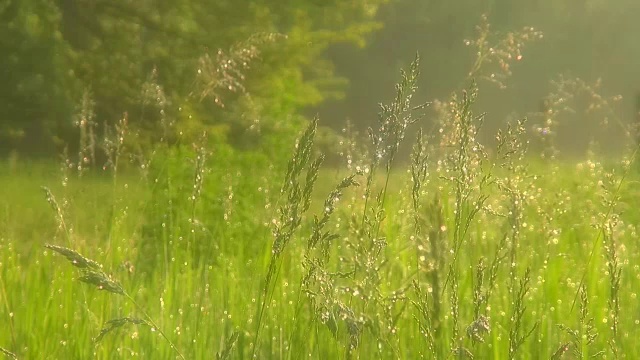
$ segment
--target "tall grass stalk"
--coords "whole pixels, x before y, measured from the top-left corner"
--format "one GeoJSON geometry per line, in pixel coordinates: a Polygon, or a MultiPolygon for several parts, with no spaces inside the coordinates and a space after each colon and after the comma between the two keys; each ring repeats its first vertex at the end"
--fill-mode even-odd
{"type": "Polygon", "coordinates": [[[308,127],[296,145],[296,150],[288,165],[283,184],[280,191],[281,199],[285,203],[278,208],[279,219],[273,219],[273,244],[271,250],[271,254],[264,281],[263,289],[257,315],[256,328],[252,352],[255,357],[259,344],[261,325],[267,305],[273,295],[274,286],[273,282],[280,270],[281,263],[280,259],[287,246],[292,239],[295,233],[301,225],[303,215],[309,208],[314,185],[317,179],[320,167],[325,157],[320,156],[311,162],[313,143],[317,128],[317,119],[314,119],[308,127]],[[306,169],[306,177],[301,182],[301,175],[306,169]]]}
{"type": "Polygon", "coordinates": [[[128,323],[135,324],[143,324],[151,326],[151,331],[157,331],[176,353],[180,358],[184,360],[185,358],[169,338],[156,323],[153,319],[135,299],[126,291],[119,282],[102,270],[102,265],[86,257],[71,249],[59,246],[46,244],[45,247],[54,251],[62,255],[75,267],[79,269],[81,275],[77,280],[95,286],[100,290],[123,296],[140,312],[144,315],[144,320],[129,318],[121,318],[107,322],[107,325],[93,341],[99,342],[105,334],[128,323]]]}

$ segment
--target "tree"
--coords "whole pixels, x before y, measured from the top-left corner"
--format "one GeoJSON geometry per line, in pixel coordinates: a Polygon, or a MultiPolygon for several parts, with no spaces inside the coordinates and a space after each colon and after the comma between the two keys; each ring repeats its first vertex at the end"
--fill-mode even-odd
{"type": "Polygon", "coordinates": [[[51,152],[54,134],[66,143],[73,143],[72,121],[84,92],[89,90],[94,99],[96,122],[115,122],[126,110],[133,125],[152,132],[159,117],[154,109],[143,106],[143,86],[154,72],[154,82],[161,86],[166,97],[163,116],[179,120],[178,108],[188,108],[199,121],[206,124],[234,123],[233,118],[254,110],[264,122],[264,129],[275,129],[277,123],[297,114],[306,106],[319,103],[328,97],[339,95],[344,83],[334,76],[332,66],[323,53],[328,45],[339,42],[364,43],[364,36],[380,26],[374,20],[377,8],[387,0],[325,1],[310,0],[270,1],[143,0],[134,2],[123,0],[6,0],[0,7],[0,18],[5,20],[0,28],[0,53],[12,55],[0,58],[4,78],[10,80],[0,86],[4,111],[0,113],[1,137],[12,140],[8,145],[25,150],[36,138],[42,149],[51,152]],[[227,89],[228,106],[222,109],[215,102],[197,97],[200,93],[195,87],[203,55],[216,60],[219,50],[229,52],[251,39],[256,34],[282,34],[279,40],[250,45],[259,47],[259,61],[239,65],[238,73],[242,78],[242,88],[227,89]]]}

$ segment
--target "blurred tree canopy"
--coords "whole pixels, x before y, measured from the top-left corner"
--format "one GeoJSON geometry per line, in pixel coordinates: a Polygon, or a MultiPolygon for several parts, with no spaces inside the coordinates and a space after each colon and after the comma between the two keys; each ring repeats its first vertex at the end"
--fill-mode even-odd
{"type": "Polygon", "coordinates": [[[334,76],[332,64],[324,57],[324,50],[330,43],[349,42],[362,46],[366,35],[380,26],[374,16],[384,0],[267,0],[263,1],[241,0],[137,0],[0,0],[0,128],[0,152],[16,149],[25,152],[49,154],[61,144],[69,144],[78,134],[79,114],[84,112],[83,119],[101,127],[104,122],[113,124],[127,112],[130,125],[141,131],[156,129],[158,121],[185,122],[184,127],[227,123],[224,131],[232,131],[235,120],[258,124],[263,131],[279,127],[295,126],[295,116],[301,108],[341,95],[344,81],[334,76]],[[84,104],[95,104],[90,110],[81,108],[87,93],[93,101],[84,104]]]}
{"type": "MultiPolygon", "coordinates": [[[[370,0],[173,0],[0,0],[0,154],[13,149],[50,154],[64,144],[73,145],[81,131],[78,127],[83,118],[99,128],[106,122],[114,125],[127,112],[129,122],[143,143],[166,133],[158,129],[169,124],[190,137],[198,135],[205,126],[239,146],[252,146],[266,134],[294,133],[305,120],[305,111],[320,111],[324,124],[331,123],[338,129],[348,116],[360,125],[375,117],[375,103],[391,96],[399,68],[408,63],[418,49],[422,56],[423,83],[419,96],[426,99],[445,96],[464,82],[475,51],[464,44],[465,39],[473,39],[482,14],[487,14],[492,31],[503,34],[529,25],[544,31],[544,41],[529,48],[518,66],[508,95],[482,90],[482,99],[495,98],[491,113],[513,111],[514,107],[529,108],[548,92],[548,79],[567,72],[592,82],[601,76],[625,93],[636,91],[640,70],[631,59],[640,56],[635,36],[640,29],[638,0],[370,0]]],[[[277,136],[267,141],[286,140],[277,136]]]]}

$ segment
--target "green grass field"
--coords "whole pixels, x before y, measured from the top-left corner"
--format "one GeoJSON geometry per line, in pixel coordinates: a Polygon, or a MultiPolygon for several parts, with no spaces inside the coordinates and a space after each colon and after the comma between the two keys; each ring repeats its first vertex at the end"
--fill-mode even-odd
{"type": "Polygon", "coordinates": [[[253,154],[206,153],[178,148],[159,153],[143,167],[79,172],[67,166],[23,162],[4,166],[0,179],[0,345],[8,358],[33,359],[210,359],[375,359],[443,359],[448,358],[517,359],[634,358],[640,349],[636,339],[640,321],[637,292],[640,287],[637,173],[630,158],[560,162],[526,152],[524,127],[515,125],[502,133],[490,155],[475,141],[475,118],[469,111],[472,100],[465,97],[453,105],[452,120],[440,143],[430,144],[416,129],[407,106],[390,107],[378,130],[370,154],[354,162],[351,170],[324,165],[313,148],[315,121],[294,147],[288,167],[253,154]],[[416,143],[409,163],[393,161],[401,142],[416,143]]]}

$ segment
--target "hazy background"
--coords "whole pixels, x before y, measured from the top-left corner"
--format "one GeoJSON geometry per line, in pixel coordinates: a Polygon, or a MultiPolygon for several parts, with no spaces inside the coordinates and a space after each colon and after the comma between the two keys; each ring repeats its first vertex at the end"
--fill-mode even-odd
{"type": "MultiPolygon", "coordinates": [[[[351,82],[344,100],[325,102],[318,111],[338,126],[346,116],[360,125],[375,118],[377,108],[371,104],[391,98],[399,69],[411,61],[415,51],[419,51],[422,58],[420,98],[426,100],[437,98],[446,100],[450,93],[466,86],[465,77],[474,59],[474,49],[465,45],[465,40],[477,37],[475,29],[483,14],[487,15],[492,29],[498,32],[496,38],[509,31],[518,31],[527,25],[543,32],[543,40],[528,43],[523,50],[523,59],[513,65],[513,77],[506,81],[507,89],[502,89],[480,79],[480,101],[478,109],[487,112],[487,133],[491,133],[511,115],[519,117],[541,110],[544,97],[556,90],[549,82],[561,75],[570,78],[577,77],[592,85],[601,78],[600,94],[607,97],[621,95],[624,99],[613,108],[622,121],[636,121],[636,99],[640,91],[640,42],[637,37],[640,33],[640,2],[631,0],[589,1],[554,0],[436,1],[406,0],[390,3],[381,10],[378,17],[385,25],[384,29],[371,35],[369,45],[363,49],[346,46],[334,46],[329,51],[331,58],[336,64],[336,72],[351,82]]],[[[598,140],[607,150],[619,150],[623,136],[619,128],[606,129],[599,123],[598,114],[589,120],[580,110],[587,107],[578,100],[569,104],[577,113],[563,115],[564,122],[558,139],[563,149],[582,153],[590,140],[598,140]]],[[[531,126],[538,119],[531,118],[531,126]]]]}
{"type": "MultiPolygon", "coordinates": [[[[478,39],[483,13],[491,27],[486,40],[491,46],[528,26],[543,33],[543,39],[525,42],[520,61],[510,61],[512,75],[505,80],[505,89],[478,78],[480,96],[477,111],[488,113],[485,137],[508,120],[542,111],[545,98],[558,91],[549,82],[562,76],[566,79],[579,78],[591,86],[601,79],[597,91],[612,108],[587,114],[583,111],[593,99],[583,98],[566,103],[576,112],[562,114],[558,137],[561,148],[580,155],[592,139],[614,152],[623,145],[624,134],[616,120],[628,124],[636,120],[636,99],[640,91],[640,41],[640,2],[634,0],[418,0],[286,1],[186,0],[166,1],[5,0],[0,6],[0,154],[57,155],[66,147],[72,152],[83,146],[81,136],[99,137],[125,115],[141,147],[153,143],[170,127],[186,141],[205,130],[240,148],[250,148],[271,135],[287,142],[312,115],[320,114],[321,123],[340,132],[348,118],[361,130],[375,123],[378,103],[391,100],[400,71],[420,52],[422,77],[418,101],[447,100],[452,92],[468,87],[468,73],[475,60],[477,49],[464,43],[478,39]],[[607,129],[599,123],[606,111],[611,118],[607,129]],[[615,104],[606,101],[618,94],[623,99],[615,104]]],[[[532,116],[528,126],[534,127],[544,118],[532,116]]],[[[495,63],[480,71],[486,75],[497,69],[495,63]]]]}

